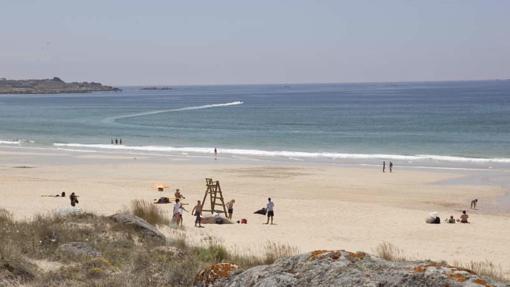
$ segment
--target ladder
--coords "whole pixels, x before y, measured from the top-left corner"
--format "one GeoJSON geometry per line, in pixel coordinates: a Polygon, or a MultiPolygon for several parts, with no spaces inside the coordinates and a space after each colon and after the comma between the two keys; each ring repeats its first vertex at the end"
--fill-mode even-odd
{"type": "Polygon", "coordinates": [[[215,181],[211,178],[206,178],[206,189],[202,203],[202,212],[220,213],[227,214],[227,212],[221,188],[219,181],[215,181]],[[211,208],[209,209],[204,209],[204,205],[209,195],[211,208]]]}

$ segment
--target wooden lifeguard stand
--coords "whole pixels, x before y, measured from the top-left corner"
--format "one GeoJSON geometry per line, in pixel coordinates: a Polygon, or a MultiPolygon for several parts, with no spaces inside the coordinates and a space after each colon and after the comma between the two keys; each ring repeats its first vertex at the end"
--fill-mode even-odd
{"type": "Polygon", "coordinates": [[[221,188],[219,181],[215,181],[211,178],[206,178],[206,189],[204,197],[202,203],[202,212],[209,212],[214,213],[214,212],[227,214],[226,208],[221,188]],[[204,209],[204,205],[209,194],[211,209],[204,209]]]}

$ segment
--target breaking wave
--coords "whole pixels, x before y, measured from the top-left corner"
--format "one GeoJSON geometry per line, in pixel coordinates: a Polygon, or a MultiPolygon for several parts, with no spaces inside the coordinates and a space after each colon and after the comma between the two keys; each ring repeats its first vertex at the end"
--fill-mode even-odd
{"type": "MultiPolygon", "coordinates": [[[[476,158],[453,156],[431,155],[407,155],[385,154],[362,154],[344,153],[322,152],[277,151],[273,151],[249,149],[232,149],[226,148],[217,150],[220,154],[231,155],[253,156],[258,157],[279,157],[290,158],[313,159],[343,159],[378,160],[425,161],[453,162],[468,163],[510,163],[510,158],[476,158]]],[[[120,145],[98,144],[62,143],[55,143],[54,146],[59,147],[66,147],[81,148],[101,150],[107,150],[157,152],[166,152],[170,153],[174,152],[185,153],[210,154],[214,154],[214,148],[210,147],[182,147],[160,146],[130,146],[120,145]]]]}

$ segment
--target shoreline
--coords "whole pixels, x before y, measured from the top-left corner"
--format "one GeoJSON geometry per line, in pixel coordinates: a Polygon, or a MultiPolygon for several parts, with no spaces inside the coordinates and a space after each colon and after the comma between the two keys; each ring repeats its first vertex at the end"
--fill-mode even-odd
{"type": "MultiPolygon", "coordinates": [[[[384,154],[354,154],[323,152],[270,151],[260,150],[219,148],[218,158],[236,163],[258,162],[323,165],[364,166],[382,168],[382,161],[398,163],[396,167],[403,168],[441,170],[464,170],[468,171],[501,170],[510,170],[510,158],[475,158],[454,156],[432,155],[406,155],[384,154]]],[[[54,143],[50,145],[35,144],[30,140],[0,140],[0,151],[4,149],[20,149],[50,151],[65,151],[73,153],[83,153],[116,154],[138,156],[197,158],[209,159],[214,157],[214,148],[157,146],[138,146],[107,144],[74,144],[54,143]]],[[[510,179],[508,185],[510,186],[510,179]]]]}

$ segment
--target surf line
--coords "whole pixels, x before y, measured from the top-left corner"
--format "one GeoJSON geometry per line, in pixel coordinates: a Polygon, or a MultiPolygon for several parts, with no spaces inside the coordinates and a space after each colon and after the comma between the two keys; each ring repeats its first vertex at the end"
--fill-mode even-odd
{"type": "Polygon", "coordinates": [[[117,120],[145,116],[171,112],[175,112],[206,109],[212,108],[225,107],[232,106],[241,105],[245,102],[239,101],[234,101],[234,102],[215,104],[204,105],[198,106],[193,106],[174,109],[159,110],[136,113],[111,117],[105,119],[106,122],[116,122],[117,120]]]}

